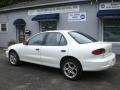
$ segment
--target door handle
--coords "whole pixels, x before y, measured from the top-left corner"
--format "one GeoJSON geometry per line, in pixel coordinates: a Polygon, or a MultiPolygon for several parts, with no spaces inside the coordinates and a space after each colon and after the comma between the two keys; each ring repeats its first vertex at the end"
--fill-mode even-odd
{"type": "Polygon", "coordinates": [[[61,50],[61,52],[66,52],[66,50],[61,50]]]}
{"type": "Polygon", "coordinates": [[[41,49],[37,48],[34,50],[38,51],[41,49]]]}

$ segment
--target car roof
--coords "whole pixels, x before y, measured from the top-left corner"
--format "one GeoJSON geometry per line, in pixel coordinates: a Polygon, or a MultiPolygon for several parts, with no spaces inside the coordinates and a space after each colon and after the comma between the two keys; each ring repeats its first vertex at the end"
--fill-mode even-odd
{"type": "Polygon", "coordinates": [[[73,31],[78,31],[76,30],[52,30],[48,31],[44,31],[47,32],[61,32],[61,33],[73,31]]]}

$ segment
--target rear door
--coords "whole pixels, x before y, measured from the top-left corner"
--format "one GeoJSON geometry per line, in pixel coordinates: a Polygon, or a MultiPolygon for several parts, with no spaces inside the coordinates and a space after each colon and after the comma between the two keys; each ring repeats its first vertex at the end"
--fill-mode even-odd
{"type": "Polygon", "coordinates": [[[64,36],[60,33],[54,32],[48,32],[43,46],[41,48],[41,59],[43,64],[46,65],[55,67],[59,67],[59,63],[61,58],[66,55],[67,55],[68,49],[67,41],[64,36]]]}

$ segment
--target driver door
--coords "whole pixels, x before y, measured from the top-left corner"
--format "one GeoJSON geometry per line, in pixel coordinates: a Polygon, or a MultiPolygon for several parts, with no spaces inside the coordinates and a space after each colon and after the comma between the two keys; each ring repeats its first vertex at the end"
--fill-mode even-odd
{"type": "Polygon", "coordinates": [[[43,42],[44,36],[45,38],[45,33],[41,33],[39,34],[38,34],[34,36],[30,39],[28,40],[28,44],[23,46],[23,48],[21,52],[22,53],[22,57],[21,55],[23,61],[25,61],[35,63],[40,63],[40,56],[41,50],[41,46],[43,42]]]}

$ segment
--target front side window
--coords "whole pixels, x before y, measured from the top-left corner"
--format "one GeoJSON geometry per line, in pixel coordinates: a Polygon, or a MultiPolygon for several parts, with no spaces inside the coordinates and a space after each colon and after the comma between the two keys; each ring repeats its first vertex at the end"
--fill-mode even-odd
{"type": "Polygon", "coordinates": [[[48,34],[45,41],[45,45],[48,46],[61,46],[66,45],[66,41],[62,34],[61,33],[53,32],[54,33],[51,32],[49,33],[48,34]]]}
{"type": "Polygon", "coordinates": [[[73,32],[69,32],[70,36],[76,41],[80,44],[91,43],[92,42],[96,42],[96,40],[90,36],[79,32],[77,31],[71,31],[73,32]]]}
{"type": "Polygon", "coordinates": [[[28,41],[28,45],[42,45],[44,37],[45,37],[45,33],[41,33],[39,34],[38,34],[32,38],[28,41]]]}
{"type": "Polygon", "coordinates": [[[7,30],[7,24],[0,24],[0,31],[2,32],[6,32],[7,30]]]}

